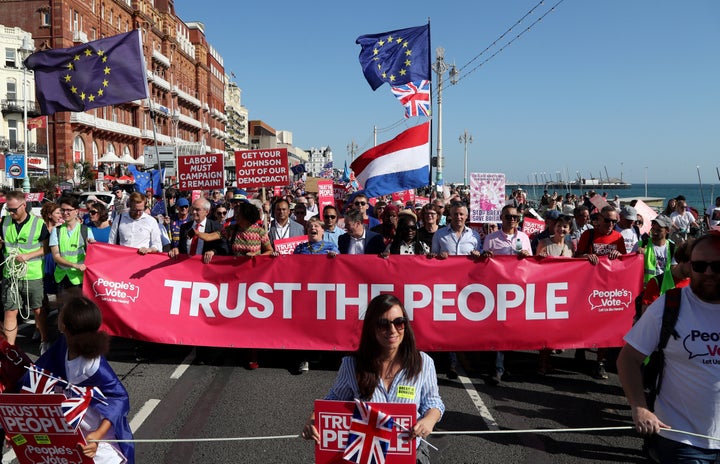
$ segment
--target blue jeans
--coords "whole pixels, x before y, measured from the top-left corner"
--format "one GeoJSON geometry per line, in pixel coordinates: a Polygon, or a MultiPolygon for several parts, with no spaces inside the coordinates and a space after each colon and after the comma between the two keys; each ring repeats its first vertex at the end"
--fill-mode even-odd
{"type": "Polygon", "coordinates": [[[714,450],[704,449],[675,441],[656,434],[651,438],[650,449],[650,453],[662,464],[674,464],[678,463],[689,464],[720,464],[720,450],[714,450]]]}

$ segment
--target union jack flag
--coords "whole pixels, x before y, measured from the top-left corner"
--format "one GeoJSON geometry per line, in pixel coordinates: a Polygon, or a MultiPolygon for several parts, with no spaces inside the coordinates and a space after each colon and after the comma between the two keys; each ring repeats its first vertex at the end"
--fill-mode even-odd
{"type": "Polygon", "coordinates": [[[392,87],[392,92],[398,99],[405,108],[405,118],[423,115],[428,117],[431,111],[430,84],[429,79],[416,82],[410,82],[404,85],[392,87]]]}
{"type": "Polygon", "coordinates": [[[80,424],[90,404],[91,400],[95,397],[106,398],[97,387],[86,387],[71,385],[65,391],[72,395],[78,395],[67,398],[61,404],[64,417],[68,425],[76,429],[80,424]]]}
{"type": "Polygon", "coordinates": [[[29,373],[29,386],[23,386],[22,390],[30,393],[43,394],[52,393],[55,386],[60,380],[60,379],[54,376],[48,371],[38,367],[33,364],[32,366],[28,367],[29,373]]]}
{"type": "Polygon", "coordinates": [[[391,438],[397,434],[393,431],[394,419],[389,415],[373,409],[363,401],[356,399],[356,404],[349,432],[349,436],[343,459],[358,464],[384,464],[391,438]]]}

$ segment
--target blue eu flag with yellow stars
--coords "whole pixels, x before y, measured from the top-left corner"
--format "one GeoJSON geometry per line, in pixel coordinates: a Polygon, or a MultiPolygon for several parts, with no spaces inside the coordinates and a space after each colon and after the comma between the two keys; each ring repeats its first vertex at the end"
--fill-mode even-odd
{"type": "Polygon", "coordinates": [[[51,114],[61,111],[71,111],[80,112],[99,107],[118,104],[146,98],[148,94],[144,58],[141,47],[139,30],[134,30],[127,33],[116,35],[69,48],[47,50],[34,53],[25,60],[26,67],[34,71],[37,99],[43,115],[51,114]]]}
{"type": "Polygon", "coordinates": [[[415,81],[431,80],[430,57],[430,35],[429,24],[422,26],[408,28],[376,34],[363,35],[356,39],[356,43],[362,46],[359,58],[365,77],[374,91],[386,82],[393,86],[405,84],[415,81]]]}

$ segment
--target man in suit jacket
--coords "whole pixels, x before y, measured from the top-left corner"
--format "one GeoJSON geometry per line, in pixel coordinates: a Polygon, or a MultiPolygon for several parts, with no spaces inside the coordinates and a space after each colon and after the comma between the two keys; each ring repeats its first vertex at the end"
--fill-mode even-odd
{"type": "Polygon", "coordinates": [[[195,231],[210,233],[221,230],[222,226],[218,222],[208,218],[211,206],[210,202],[204,198],[199,198],[193,202],[192,209],[192,220],[187,222],[180,227],[178,246],[173,248],[168,252],[168,256],[173,258],[180,254],[197,254],[203,256],[203,262],[209,263],[214,255],[218,254],[222,255],[227,254],[227,246],[225,240],[217,240],[206,242],[196,237],[193,237],[195,231]]]}
{"type": "Polygon", "coordinates": [[[338,239],[338,247],[341,254],[378,254],[384,251],[385,247],[382,235],[373,232],[365,228],[363,214],[360,210],[351,210],[345,216],[345,224],[348,232],[342,235],[338,239]]]}
{"type": "Polygon", "coordinates": [[[279,199],[274,206],[274,220],[269,230],[269,237],[274,250],[275,248],[274,241],[277,240],[305,235],[304,227],[290,218],[290,205],[288,201],[284,199],[279,199]]]}

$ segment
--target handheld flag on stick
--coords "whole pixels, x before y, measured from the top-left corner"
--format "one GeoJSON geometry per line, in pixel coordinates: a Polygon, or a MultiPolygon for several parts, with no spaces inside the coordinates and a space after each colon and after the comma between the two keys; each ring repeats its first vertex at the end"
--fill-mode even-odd
{"type": "Polygon", "coordinates": [[[431,80],[430,57],[430,32],[429,23],[427,25],[374,34],[364,35],[357,38],[356,43],[361,45],[361,50],[359,58],[365,77],[374,91],[386,82],[392,86],[396,86],[424,80],[431,80]]]}
{"type": "Polygon", "coordinates": [[[147,98],[148,94],[144,60],[140,40],[140,31],[134,30],[127,33],[117,35],[69,48],[47,50],[34,53],[25,60],[25,66],[34,71],[37,99],[43,114],[47,115],[62,111],[71,111],[80,112],[99,107],[118,104],[140,99],[147,98]]]}
{"type": "Polygon", "coordinates": [[[429,121],[406,130],[393,139],[370,149],[358,157],[351,165],[360,184],[364,186],[365,192],[368,197],[373,197],[425,186],[429,177],[429,121]]]}
{"type": "Polygon", "coordinates": [[[365,402],[355,399],[356,404],[350,427],[348,440],[343,459],[358,464],[384,464],[391,438],[397,433],[393,431],[394,421],[393,417],[372,408],[365,402]]]}

